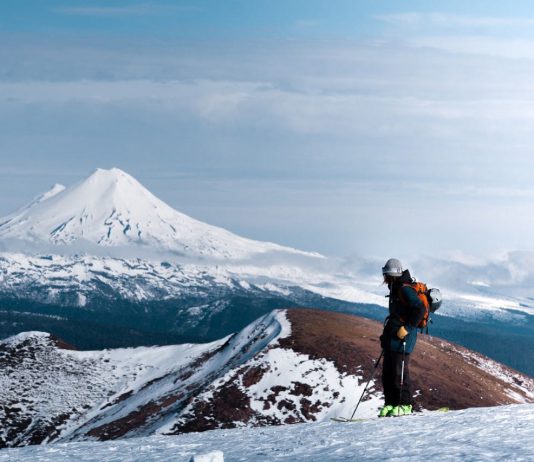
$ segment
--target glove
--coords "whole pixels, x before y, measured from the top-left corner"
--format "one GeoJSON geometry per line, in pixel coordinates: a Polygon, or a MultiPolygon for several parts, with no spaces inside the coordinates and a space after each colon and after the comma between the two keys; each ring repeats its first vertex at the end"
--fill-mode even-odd
{"type": "Polygon", "coordinates": [[[401,326],[398,330],[396,334],[397,336],[400,340],[404,340],[407,335],[409,335],[409,333],[404,326],[401,326]]]}

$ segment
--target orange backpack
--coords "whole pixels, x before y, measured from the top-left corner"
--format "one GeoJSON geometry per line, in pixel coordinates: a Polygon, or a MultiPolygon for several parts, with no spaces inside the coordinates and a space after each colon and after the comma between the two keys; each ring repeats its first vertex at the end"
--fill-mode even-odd
{"type": "MultiPolygon", "coordinates": [[[[409,283],[403,284],[403,287],[410,287],[416,291],[418,297],[422,302],[425,308],[425,312],[423,318],[420,322],[417,327],[422,329],[427,327],[429,321],[430,309],[430,302],[428,296],[428,289],[425,283],[419,282],[409,283]]],[[[402,292],[400,292],[399,295],[402,302],[406,303],[402,296],[402,292]]]]}

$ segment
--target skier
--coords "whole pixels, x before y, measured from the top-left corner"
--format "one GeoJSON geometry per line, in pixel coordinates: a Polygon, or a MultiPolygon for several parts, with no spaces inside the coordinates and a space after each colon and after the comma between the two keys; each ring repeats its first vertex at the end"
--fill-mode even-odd
{"type": "Polygon", "coordinates": [[[380,339],[384,357],[382,375],[382,381],[385,399],[384,407],[380,410],[379,417],[404,415],[412,413],[414,403],[412,395],[409,367],[410,356],[415,346],[417,338],[417,327],[425,315],[425,306],[415,290],[410,285],[415,283],[408,270],[403,270],[401,262],[393,258],[388,260],[382,270],[385,284],[389,287],[389,315],[385,320],[383,332],[380,339]]]}

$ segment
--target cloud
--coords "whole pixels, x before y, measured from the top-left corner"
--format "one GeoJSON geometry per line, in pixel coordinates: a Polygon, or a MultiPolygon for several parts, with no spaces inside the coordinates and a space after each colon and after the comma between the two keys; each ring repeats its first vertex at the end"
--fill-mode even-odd
{"type": "Polygon", "coordinates": [[[444,28],[531,28],[534,24],[534,18],[518,17],[507,17],[471,16],[455,15],[443,13],[431,13],[412,12],[408,13],[392,14],[374,16],[374,18],[380,21],[394,26],[415,28],[416,27],[433,28],[435,27],[444,28]]]}
{"type": "Polygon", "coordinates": [[[445,35],[438,35],[436,36],[426,36],[413,38],[406,40],[409,44],[415,47],[426,47],[458,54],[466,54],[497,57],[511,59],[523,59],[534,60],[534,40],[525,39],[503,38],[499,38],[483,36],[445,35]]]}
{"type": "Polygon", "coordinates": [[[67,6],[54,9],[54,12],[67,15],[112,17],[127,16],[139,16],[163,13],[173,11],[187,12],[198,11],[200,7],[183,5],[161,5],[146,3],[148,4],[141,4],[118,6],[67,6]]]}
{"type": "Polygon", "coordinates": [[[375,137],[413,134],[423,132],[428,136],[444,139],[462,134],[466,136],[490,128],[494,135],[523,130],[529,139],[530,127],[534,120],[534,99],[522,95],[519,99],[508,96],[497,98],[445,99],[426,96],[401,96],[393,94],[363,94],[357,89],[340,91],[336,86],[318,91],[285,89],[267,82],[210,80],[178,81],[130,80],[106,81],[85,80],[66,82],[0,82],[0,101],[7,105],[15,106],[37,104],[54,105],[83,105],[100,107],[133,105],[167,114],[189,115],[217,124],[239,123],[244,126],[273,127],[299,134],[323,134],[353,136],[357,133],[375,137]]]}
{"type": "Polygon", "coordinates": [[[132,6],[114,7],[88,7],[90,6],[82,7],[64,7],[53,10],[58,13],[70,15],[91,16],[113,16],[136,15],[143,15],[152,13],[156,10],[154,6],[146,5],[130,5],[132,6]]]}
{"type": "Polygon", "coordinates": [[[170,117],[190,117],[222,127],[255,127],[269,132],[275,130],[302,136],[312,134],[341,137],[347,141],[362,136],[368,139],[402,137],[404,142],[397,144],[399,151],[414,149],[407,137],[417,138],[421,147],[430,142],[426,155],[434,157],[443,151],[441,146],[464,142],[463,149],[492,151],[507,138],[506,146],[523,153],[533,141],[530,128],[534,117],[534,84],[531,78],[534,65],[527,63],[503,63],[501,59],[474,58],[412,46],[401,46],[386,42],[380,45],[303,43],[274,44],[270,47],[251,44],[246,48],[196,49],[193,54],[187,48],[131,48],[127,46],[93,48],[64,46],[60,48],[48,47],[41,53],[38,46],[22,51],[18,62],[6,50],[4,62],[12,77],[9,81],[0,81],[0,100],[16,113],[27,105],[40,105],[60,112],[61,106],[76,105],[82,112],[94,108],[104,111],[134,105],[139,112],[146,111],[170,117]],[[105,74],[99,63],[106,63],[105,74]]]}
{"type": "Polygon", "coordinates": [[[512,59],[534,59],[534,17],[503,17],[458,15],[436,12],[432,13],[414,12],[373,16],[376,20],[393,27],[388,33],[402,34],[401,39],[407,45],[413,47],[423,47],[431,49],[446,51],[456,54],[478,55],[512,59]]]}

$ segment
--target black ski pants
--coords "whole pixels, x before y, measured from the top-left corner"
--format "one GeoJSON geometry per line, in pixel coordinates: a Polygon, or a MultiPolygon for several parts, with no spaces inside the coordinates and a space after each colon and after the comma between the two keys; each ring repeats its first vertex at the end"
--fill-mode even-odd
{"type": "Polygon", "coordinates": [[[413,404],[411,381],[409,371],[409,365],[410,355],[388,350],[384,350],[384,356],[382,374],[382,382],[385,399],[385,405],[391,405],[396,406],[402,404],[413,404]],[[401,380],[403,355],[404,357],[404,380],[402,388],[402,397],[401,394],[401,380]]]}

